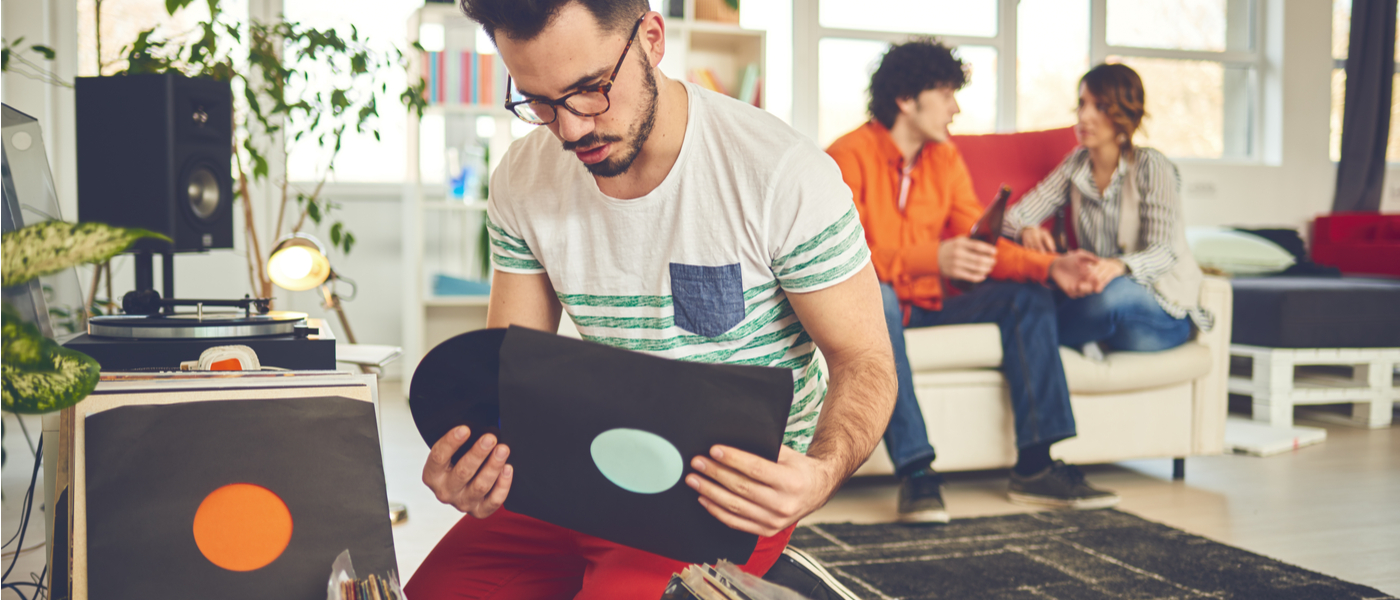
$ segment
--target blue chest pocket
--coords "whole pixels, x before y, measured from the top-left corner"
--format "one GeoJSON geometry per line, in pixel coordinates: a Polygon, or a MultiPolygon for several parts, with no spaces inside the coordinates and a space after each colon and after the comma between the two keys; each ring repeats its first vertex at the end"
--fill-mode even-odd
{"type": "Polygon", "coordinates": [[[739,263],[714,267],[670,263],[670,269],[675,325],[687,331],[712,338],[721,335],[741,322],[745,314],[741,269],[739,263]]]}

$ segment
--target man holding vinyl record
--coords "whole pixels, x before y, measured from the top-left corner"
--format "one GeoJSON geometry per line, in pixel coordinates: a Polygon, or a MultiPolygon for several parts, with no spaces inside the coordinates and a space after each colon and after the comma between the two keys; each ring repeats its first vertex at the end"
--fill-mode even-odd
{"type": "MultiPolygon", "coordinates": [[[[722,444],[710,447],[707,455],[685,456],[684,484],[710,516],[732,529],[760,536],[743,570],[761,575],[779,558],[796,521],[817,509],[868,456],[888,421],[896,390],[890,344],[881,319],[879,290],[858,215],[834,161],[767,111],[668,77],[657,68],[666,49],[666,21],[643,0],[464,0],[463,8],[493,39],[509,72],[507,108],[527,123],[544,126],[513,144],[491,179],[488,214],[494,272],[487,327],[519,326],[554,333],[565,311],[586,340],[677,361],[762,366],[791,372],[792,394],[776,462],[722,444]],[[823,372],[815,352],[819,347],[830,371],[823,372]]],[[[657,598],[683,563],[504,510],[515,475],[510,449],[492,434],[482,435],[454,466],[450,459],[473,433],[459,426],[434,444],[422,477],[439,499],[467,513],[430,554],[406,588],[409,597],[510,597],[657,598]]],[[[560,486],[556,502],[569,504],[573,490],[560,486]]]]}

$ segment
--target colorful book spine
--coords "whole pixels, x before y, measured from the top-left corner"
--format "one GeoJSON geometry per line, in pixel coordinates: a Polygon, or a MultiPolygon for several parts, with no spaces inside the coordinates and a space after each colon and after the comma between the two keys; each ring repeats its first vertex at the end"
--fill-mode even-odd
{"type": "Polygon", "coordinates": [[[426,83],[424,93],[426,99],[430,105],[483,105],[496,106],[504,103],[505,70],[496,66],[496,55],[468,51],[454,52],[423,52],[422,58],[421,76],[426,83]]]}

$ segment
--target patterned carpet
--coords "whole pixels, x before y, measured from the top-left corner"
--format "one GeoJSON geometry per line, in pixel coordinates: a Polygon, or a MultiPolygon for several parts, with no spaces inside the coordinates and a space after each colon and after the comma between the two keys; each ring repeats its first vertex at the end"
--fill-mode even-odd
{"type": "Polygon", "coordinates": [[[1038,513],[956,520],[946,525],[873,525],[827,524],[799,527],[789,542],[822,562],[855,593],[867,599],[993,599],[1024,600],[1117,599],[1154,600],[1197,598],[1288,600],[1293,599],[1383,599],[1392,597],[1375,589],[1312,572],[1114,510],[1038,513]]]}

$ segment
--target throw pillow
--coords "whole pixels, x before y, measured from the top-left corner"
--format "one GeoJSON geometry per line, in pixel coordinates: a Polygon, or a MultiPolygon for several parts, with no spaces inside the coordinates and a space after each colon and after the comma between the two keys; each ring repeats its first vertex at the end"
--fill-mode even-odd
{"type": "Polygon", "coordinates": [[[1185,233],[1193,255],[1200,266],[1218,269],[1232,275],[1259,275],[1283,271],[1297,262],[1294,256],[1278,245],[1258,236],[1223,228],[1199,227],[1189,227],[1185,233]]]}

